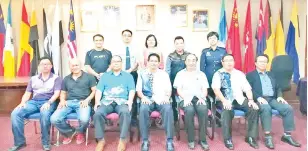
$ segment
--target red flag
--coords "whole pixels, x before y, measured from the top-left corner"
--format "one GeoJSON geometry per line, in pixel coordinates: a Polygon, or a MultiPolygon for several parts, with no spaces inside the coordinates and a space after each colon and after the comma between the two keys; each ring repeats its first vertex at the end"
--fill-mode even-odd
{"type": "Polygon", "coordinates": [[[24,76],[29,76],[30,70],[31,61],[33,57],[33,52],[29,43],[30,25],[28,21],[28,16],[25,5],[25,4],[23,0],[22,9],[22,18],[20,26],[20,42],[18,54],[17,71],[17,75],[21,77],[24,76]]]}
{"type": "Polygon", "coordinates": [[[251,13],[250,0],[249,0],[247,8],[246,17],[244,32],[243,38],[244,46],[245,59],[244,60],[244,70],[243,68],[244,73],[247,73],[253,71],[255,69],[254,58],[253,47],[252,40],[252,36],[251,19],[251,13]]]}
{"type": "Polygon", "coordinates": [[[234,57],[235,63],[235,68],[239,70],[242,70],[242,59],[240,46],[240,42],[239,29],[238,16],[237,5],[236,0],[234,0],[234,6],[231,21],[231,23],[228,36],[228,41],[230,45],[229,49],[228,51],[232,53],[234,57]]]}

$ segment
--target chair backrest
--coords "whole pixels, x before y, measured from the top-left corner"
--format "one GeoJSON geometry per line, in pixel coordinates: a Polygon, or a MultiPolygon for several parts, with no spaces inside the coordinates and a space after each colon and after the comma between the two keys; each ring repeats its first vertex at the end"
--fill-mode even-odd
{"type": "Polygon", "coordinates": [[[291,58],[287,55],[280,55],[273,58],[271,67],[271,71],[273,74],[279,87],[284,91],[290,90],[291,88],[290,82],[292,77],[293,71],[293,63],[291,58]]]}

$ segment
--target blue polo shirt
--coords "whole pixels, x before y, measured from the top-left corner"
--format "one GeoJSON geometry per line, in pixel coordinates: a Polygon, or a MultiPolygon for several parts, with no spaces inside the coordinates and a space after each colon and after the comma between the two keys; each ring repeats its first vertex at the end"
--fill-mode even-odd
{"type": "Polygon", "coordinates": [[[121,71],[119,75],[115,75],[113,71],[109,71],[102,75],[102,76],[97,86],[97,89],[102,92],[102,98],[101,102],[106,105],[110,104],[114,101],[118,104],[120,105],[125,103],[128,99],[129,93],[129,91],[134,90],[135,92],[135,83],[133,78],[132,75],[124,71],[121,71]]]}

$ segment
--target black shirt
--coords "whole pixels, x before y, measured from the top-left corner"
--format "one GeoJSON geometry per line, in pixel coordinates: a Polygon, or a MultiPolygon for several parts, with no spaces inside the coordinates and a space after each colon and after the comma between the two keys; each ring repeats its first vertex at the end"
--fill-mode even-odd
{"type": "Polygon", "coordinates": [[[79,100],[83,100],[87,98],[91,93],[92,92],[91,87],[97,86],[96,85],[96,79],[91,75],[87,73],[82,71],[82,75],[75,80],[73,79],[72,74],[69,75],[64,78],[62,86],[62,90],[67,92],[67,96],[66,100],[72,100],[76,99],[79,100]]]}
{"type": "Polygon", "coordinates": [[[98,51],[93,49],[89,51],[88,51],[85,57],[85,65],[90,65],[93,70],[98,73],[101,73],[106,72],[106,71],[108,68],[111,61],[112,55],[112,54],[109,50],[105,49],[101,50],[103,51],[98,51]]]}

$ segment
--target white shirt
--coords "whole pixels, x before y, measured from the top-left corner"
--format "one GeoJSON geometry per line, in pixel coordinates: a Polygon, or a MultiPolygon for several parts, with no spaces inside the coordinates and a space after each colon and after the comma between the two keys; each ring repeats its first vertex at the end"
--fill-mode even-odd
{"type": "MultiPolygon", "coordinates": [[[[169,76],[164,70],[158,69],[157,70],[155,73],[151,73],[153,74],[153,87],[152,98],[148,98],[151,100],[152,100],[158,104],[161,104],[162,101],[168,101],[163,99],[167,99],[169,100],[170,98],[165,96],[172,94],[171,93],[172,89],[171,88],[171,84],[169,76]]],[[[136,91],[142,92],[143,82],[141,77],[140,74],[147,74],[150,72],[148,69],[140,72],[138,78],[136,86],[136,91]]]]}
{"type": "Polygon", "coordinates": [[[185,69],[184,69],[177,73],[173,86],[173,87],[177,89],[181,89],[183,93],[182,96],[185,98],[182,98],[180,97],[181,100],[187,101],[191,101],[193,98],[195,96],[203,99],[206,100],[206,96],[204,96],[204,91],[202,90],[209,88],[209,86],[208,81],[206,76],[203,72],[199,71],[195,71],[189,72],[185,69]]]}
{"type": "Polygon", "coordinates": [[[134,65],[138,63],[139,56],[136,50],[130,45],[126,46],[123,44],[121,45],[114,50],[112,52],[113,57],[115,55],[116,55],[120,56],[122,59],[122,68],[124,72],[126,68],[126,47],[130,48],[129,49],[130,55],[130,60],[131,68],[135,66],[134,65]]]}
{"type": "MultiPolygon", "coordinates": [[[[233,96],[238,103],[238,104],[242,105],[245,99],[243,92],[246,92],[251,91],[251,87],[246,78],[245,74],[242,72],[236,69],[233,69],[230,74],[231,76],[231,86],[233,94],[233,96]]],[[[221,87],[221,78],[219,72],[226,72],[224,68],[221,68],[214,74],[212,82],[212,88],[215,89],[220,89],[221,87]]]]}

